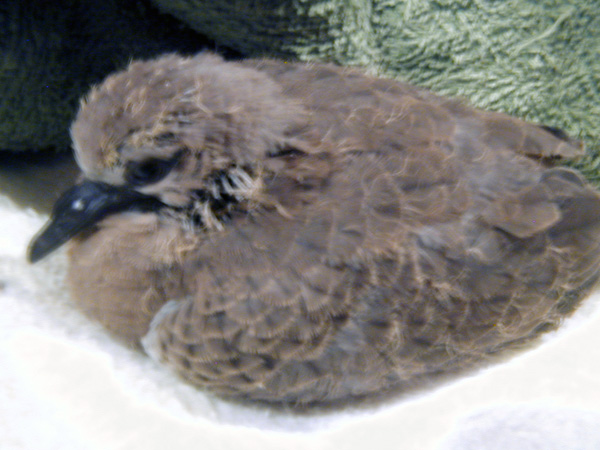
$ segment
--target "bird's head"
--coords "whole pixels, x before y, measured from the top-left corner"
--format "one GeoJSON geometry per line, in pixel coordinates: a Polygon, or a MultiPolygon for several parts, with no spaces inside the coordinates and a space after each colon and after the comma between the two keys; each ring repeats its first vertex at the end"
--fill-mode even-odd
{"type": "Polygon", "coordinates": [[[77,161],[83,172],[85,181],[66,192],[56,204],[50,221],[29,247],[29,259],[36,262],[79,232],[89,227],[108,215],[126,210],[166,210],[186,216],[204,228],[221,228],[220,216],[227,214],[229,208],[257,201],[261,197],[262,180],[268,159],[288,146],[287,132],[301,126],[304,116],[301,106],[283,96],[279,85],[262,72],[239,64],[224,61],[216,55],[205,53],[191,58],[169,55],[149,62],[134,62],[125,70],[109,77],[83,100],[71,131],[77,161]]]}

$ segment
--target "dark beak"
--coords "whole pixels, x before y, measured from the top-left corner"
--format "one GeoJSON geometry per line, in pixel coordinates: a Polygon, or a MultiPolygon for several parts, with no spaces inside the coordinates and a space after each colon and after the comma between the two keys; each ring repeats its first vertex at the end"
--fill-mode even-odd
{"type": "Polygon", "coordinates": [[[28,251],[28,259],[31,263],[35,263],[59,247],[80,232],[89,228],[107,216],[115,213],[132,210],[141,211],[151,211],[159,209],[163,204],[154,197],[144,195],[130,189],[113,186],[103,183],[88,181],[84,181],[65,192],[54,205],[50,220],[31,242],[28,251]]]}

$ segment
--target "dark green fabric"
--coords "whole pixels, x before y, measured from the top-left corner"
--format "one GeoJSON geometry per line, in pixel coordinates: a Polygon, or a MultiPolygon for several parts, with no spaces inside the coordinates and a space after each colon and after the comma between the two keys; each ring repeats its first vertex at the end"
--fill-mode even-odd
{"type": "MultiPolygon", "coordinates": [[[[152,0],[160,7],[216,41],[250,55],[263,55],[306,60],[329,60],[343,64],[362,65],[382,74],[401,78],[451,96],[461,96],[481,107],[502,111],[530,120],[565,129],[570,134],[584,139],[592,155],[600,153],[600,0],[348,0],[152,0]]],[[[600,159],[588,158],[581,163],[588,176],[595,176],[600,159]]]]}
{"type": "Polygon", "coordinates": [[[0,150],[68,149],[70,145],[68,130],[80,97],[89,89],[90,84],[98,82],[109,73],[126,65],[132,57],[146,57],[175,49],[195,51],[207,44],[194,33],[184,30],[173,18],[146,7],[142,1],[134,0],[119,1],[115,0],[62,0],[53,2],[41,0],[2,0],[0,4],[0,150]]]}

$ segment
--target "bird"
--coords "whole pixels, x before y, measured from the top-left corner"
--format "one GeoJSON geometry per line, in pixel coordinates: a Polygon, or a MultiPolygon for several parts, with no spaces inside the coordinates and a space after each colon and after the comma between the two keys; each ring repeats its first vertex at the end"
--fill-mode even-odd
{"type": "Polygon", "coordinates": [[[227,61],[211,51],[189,56],[170,54],[132,63],[93,88],[83,99],[71,128],[74,151],[84,178],[58,200],[45,227],[31,241],[28,258],[35,263],[69,240],[68,286],[76,306],[124,343],[139,349],[189,383],[227,399],[303,407],[343,404],[395,392],[409,392],[415,385],[445,374],[460,373],[530,342],[545,331],[556,328],[595,286],[600,268],[600,194],[578,172],[558,163],[583,155],[584,145],[558,128],[526,122],[500,112],[485,111],[416,86],[330,63],[299,62],[260,58],[227,61]]]}

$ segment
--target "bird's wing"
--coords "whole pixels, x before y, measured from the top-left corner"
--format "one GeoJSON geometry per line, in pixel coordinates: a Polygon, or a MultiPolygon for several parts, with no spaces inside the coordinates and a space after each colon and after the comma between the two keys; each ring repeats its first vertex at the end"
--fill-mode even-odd
{"type": "MultiPolygon", "coordinates": [[[[245,225],[228,229],[225,235],[205,244],[196,257],[196,270],[186,284],[192,289],[188,298],[167,306],[164,312],[156,317],[144,346],[159,359],[196,384],[205,385],[224,394],[246,395],[256,399],[283,401],[324,399],[329,396],[339,397],[341,387],[333,380],[346,369],[357,370],[347,359],[338,367],[331,366],[335,360],[326,357],[324,353],[332,351],[331,341],[336,338],[336,329],[344,325],[356,308],[365,309],[357,299],[366,282],[360,269],[350,270],[347,264],[337,264],[327,260],[330,237],[337,225],[332,214],[305,216],[301,225],[280,215],[273,214],[246,221],[245,225]]],[[[353,357],[371,358],[357,335],[356,347],[351,350],[353,357]]],[[[348,231],[349,239],[354,239],[353,231],[348,231]]],[[[381,376],[381,371],[372,376],[381,376]]]]}
{"type": "Polygon", "coordinates": [[[491,150],[509,150],[533,157],[550,158],[573,158],[583,154],[583,143],[571,138],[559,129],[529,123],[502,113],[478,110],[467,105],[462,101],[438,96],[424,89],[398,81],[370,76],[359,70],[326,64],[283,63],[271,60],[247,60],[242,64],[256,68],[270,75],[281,87],[284,95],[295,99],[307,109],[311,116],[311,134],[318,130],[318,134],[335,143],[335,149],[340,150],[351,148],[388,150],[392,151],[425,143],[435,144],[449,139],[455,142],[476,140],[491,150]]]}

